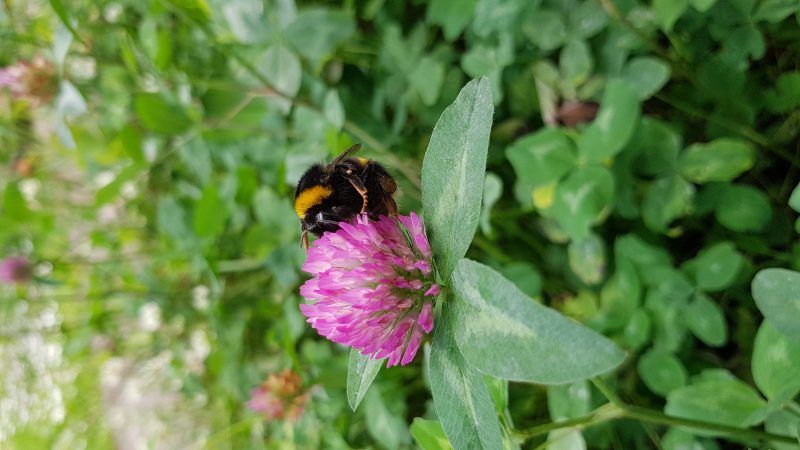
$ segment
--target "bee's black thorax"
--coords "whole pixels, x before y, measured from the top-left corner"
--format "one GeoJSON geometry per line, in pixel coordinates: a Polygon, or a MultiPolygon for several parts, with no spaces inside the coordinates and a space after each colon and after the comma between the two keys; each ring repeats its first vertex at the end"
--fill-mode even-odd
{"type": "Polygon", "coordinates": [[[364,198],[354,185],[360,183],[366,191],[367,204],[365,211],[373,221],[381,215],[396,214],[396,207],[392,197],[396,189],[395,181],[380,164],[374,161],[360,158],[343,158],[334,166],[324,166],[317,164],[310,167],[299,180],[295,196],[295,210],[300,218],[304,229],[318,236],[327,231],[337,231],[339,222],[350,220],[362,211],[364,198]]]}

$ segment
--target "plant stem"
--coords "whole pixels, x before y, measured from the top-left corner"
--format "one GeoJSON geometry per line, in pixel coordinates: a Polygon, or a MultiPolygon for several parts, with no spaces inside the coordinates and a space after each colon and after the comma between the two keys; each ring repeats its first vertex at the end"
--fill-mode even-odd
{"type": "Polygon", "coordinates": [[[606,404],[599,407],[587,415],[562,421],[547,423],[523,430],[516,430],[511,433],[516,437],[526,439],[550,433],[552,431],[564,428],[576,428],[581,429],[616,419],[621,417],[623,410],[612,404],[606,404]]]}
{"type": "Polygon", "coordinates": [[[647,424],[687,427],[722,433],[722,438],[730,437],[748,441],[796,443],[796,438],[762,431],[737,427],[693,419],[670,416],[657,411],[633,405],[628,405],[604,382],[598,378],[593,378],[592,382],[597,388],[610,402],[598,408],[588,415],[560,422],[554,422],[540,425],[524,430],[515,430],[511,434],[524,440],[549,433],[558,429],[575,427],[581,429],[617,419],[631,419],[647,424]]]}
{"type": "Polygon", "coordinates": [[[599,377],[591,378],[591,381],[600,392],[613,404],[623,409],[626,406],[623,400],[603,381],[599,377]]]}
{"type": "Polygon", "coordinates": [[[631,405],[627,405],[624,409],[626,417],[644,422],[670,426],[680,426],[698,428],[709,431],[713,431],[720,432],[732,437],[740,438],[746,440],[769,441],[788,443],[796,443],[796,439],[792,437],[755,430],[736,427],[698,420],[669,416],[662,413],[645,408],[631,405]]]}
{"type": "Polygon", "coordinates": [[[723,433],[729,436],[740,438],[745,440],[772,441],[790,443],[795,443],[796,439],[792,437],[756,430],[737,427],[699,420],[669,416],[658,411],[627,404],[601,379],[597,377],[591,380],[597,389],[614,405],[621,409],[623,417],[649,423],[671,426],[680,426],[696,428],[723,433]]]}

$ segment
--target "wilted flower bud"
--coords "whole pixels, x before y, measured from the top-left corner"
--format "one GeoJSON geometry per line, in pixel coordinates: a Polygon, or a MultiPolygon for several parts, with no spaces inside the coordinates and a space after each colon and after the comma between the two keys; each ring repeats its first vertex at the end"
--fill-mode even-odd
{"type": "Polygon", "coordinates": [[[32,278],[32,266],[26,258],[22,257],[8,257],[0,262],[0,282],[7,284],[20,283],[26,283],[32,278]]]}
{"type": "Polygon", "coordinates": [[[0,87],[8,87],[13,97],[27,99],[36,104],[48,101],[56,94],[57,88],[54,65],[42,56],[38,56],[30,61],[19,61],[15,64],[4,68],[0,68],[0,87]]]}
{"type": "Polygon", "coordinates": [[[334,342],[350,346],[373,358],[388,358],[387,367],[411,362],[418,351],[425,333],[430,333],[433,327],[433,302],[441,289],[435,282],[430,248],[421,219],[415,213],[397,218],[382,217],[374,223],[365,216],[359,216],[353,224],[342,222],[338,231],[325,233],[309,250],[303,270],[314,276],[301,287],[301,295],[313,303],[299,306],[309,323],[323,336],[334,342]],[[401,223],[408,235],[404,234],[401,223]]]}
{"type": "Polygon", "coordinates": [[[573,127],[580,123],[591,122],[596,117],[599,110],[599,104],[592,102],[570,101],[566,101],[559,106],[557,113],[557,117],[560,122],[566,126],[573,127]]]}
{"type": "Polygon", "coordinates": [[[251,397],[247,404],[250,409],[261,414],[268,420],[281,420],[296,421],[304,411],[309,398],[309,393],[302,390],[302,381],[297,373],[287,369],[278,374],[272,373],[262,384],[251,391],[251,397]]]}

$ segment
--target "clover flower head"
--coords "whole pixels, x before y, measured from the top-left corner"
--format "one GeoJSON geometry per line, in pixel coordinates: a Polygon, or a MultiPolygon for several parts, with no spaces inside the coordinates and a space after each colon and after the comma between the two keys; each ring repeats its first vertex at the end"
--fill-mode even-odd
{"type": "Polygon", "coordinates": [[[374,359],[388,358],[387,367],[411,363],[418,350],[424,336],[433,329],[433,302],[440,290],[435,280],[430,247],[421,219],[413,212],[408,216],[393,218],[382,216],[376,221],[370,221],[366,215],[359,215],[352,223],[342,222],[337,232],[327,232],[310,247],[303,270],[314,276],[300,288],[301,295],[311,302],[300,306],[309,323],[323,336],[334,342],[349,346],[374,359]]]}
{"type": "Polygon", "coordinates": [[[13,97],[27,99],[36,104],[49,101],[55,93],[57,88],[55,68],[51,62],[40,55],[29,61],[19,61],[13,65],[0,68],[0,88],[7,87],[10,91],[13,97]]]}
{"type": "Polygon", "coordinates": [[[30,262],[25,257],[8,257],[1,261],[0,262],[0,283],[10,284],[19,283],[24,283],[30,280],[32,276],[32,268],[30,262]]]}
{"type": "Polygon", "coordinates": [[[296,421],[303,413],[309,398],[309,392],[303,392],[300,376],[295,372],[287,369],[282,372],[269,374],[266,380],[251,391],[251,397],[247,404],[250,409],[262,415],[268,420],[281,420],[296,421]]]}

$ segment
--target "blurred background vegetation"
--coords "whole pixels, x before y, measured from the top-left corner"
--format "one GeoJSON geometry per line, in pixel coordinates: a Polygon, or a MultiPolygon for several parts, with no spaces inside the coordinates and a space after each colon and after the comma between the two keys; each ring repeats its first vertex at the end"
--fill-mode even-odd
{"type": "MultiPolygon", "coordinates": [[[[0,448],[379,448],[391,450],[416,446],[408,427],[416,416],[435,420],[421,363],[383,371],[360,408],[351,413],[345,397],[347,351],[320,338],[306,326],[297,306],[303,253],[299,247],[299,223],[292,208],[293,185],[310,162],[324,161],[355,142],[364,144],[364,155],[382,161],[400,181],[400,211],[420,210],[419,166],[435,121],[468,79],[486,74],[492,82],[496,112],[485,185],[483,218],[469,256],[497,267],[527,293],[612,337],[631,353],[618,375],[616,386],[633,403],[660,409],[670,393],[702,380],[739,379],[732,411],[764,406],[752,387],[751,354],[760,318],[749,291],[754,272],[765,267],[800,268],[796,215],[786,203],[800,178],[800,4],[792,0],[448,0],[314,2],[272,0],[4,0],[0,12],[0,257],[26,260],[0,287],[0,448]],[[284,401],[303,410],[277,414],[258,406],[257,395],[286,385],[284,401]]],[[[580,415],[604,400],[588,384],[546,388],[489,381],[503,419],[521,428],[580,415]]],[[[677,429],[651,429],[627,421],[588,429],[583,435],[589,448],[719,448],[714,440],[677,429]]],[[[766,417],[767,429],[783,432],[800,423],[799,407],[791,399],[766,417]]],[[[426,449],[442,443],[421,439],[426,449]]]]}

